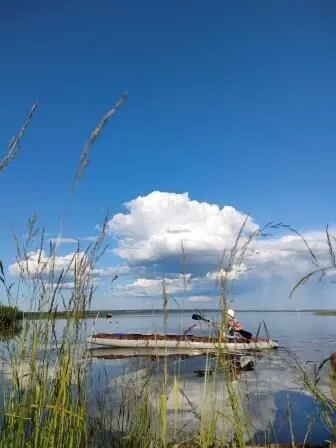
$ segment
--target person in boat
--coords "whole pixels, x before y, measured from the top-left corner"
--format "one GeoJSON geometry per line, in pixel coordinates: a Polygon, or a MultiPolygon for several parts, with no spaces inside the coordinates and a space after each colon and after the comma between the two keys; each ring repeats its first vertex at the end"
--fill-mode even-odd
{"type": "Polygon", "coordinates": [[[229,331],[229,335],[233,337],[235,332],[239,333],[242,336],[247,339],[251,339],[253,335],[249,332],[244,330],[242,325],[235,317],[235,313],[232,309],[228,309],[227,313],[226,314],[227,324],[229,331]]]}
{"type": "Polygon", "coordinates": [[[235,312],[231,309],[228,309],[228,310],[226,314],[227,324],[229,331],[229,332],[232,336],[236,330],[237,332],[243,329],[243,327],[234,316],[235,316],[235,312]]]}

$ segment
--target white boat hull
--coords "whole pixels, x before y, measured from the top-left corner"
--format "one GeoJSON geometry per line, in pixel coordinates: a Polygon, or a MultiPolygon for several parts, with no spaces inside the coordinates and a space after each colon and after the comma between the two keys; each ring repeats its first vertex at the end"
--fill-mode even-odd
{"type": "Polygon", "coordinates": [[[123,348],[150,348],[185,349],[212,350],[217,350],[219,347],[224,350],[229,352],[252,351],[258,351],[269,350],[278,348],[278,343],[275,341],[267,340],[244,342],[236,342],[238,341],[216,343],[214,342],[194,341],[186,340],[173,340],[151,339],[125,339],[109,337],[96,337],[94,335],[87,337],[87,342],[93,345],[123,348]]]}

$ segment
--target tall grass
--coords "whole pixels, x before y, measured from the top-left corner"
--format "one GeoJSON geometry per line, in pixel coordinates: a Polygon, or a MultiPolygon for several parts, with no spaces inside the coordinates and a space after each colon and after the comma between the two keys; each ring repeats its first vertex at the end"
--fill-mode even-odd
{"type": "Polygon", "coordinates": [[[0,163],[0,174],[8,167],[9,163],[15,159],[19,151],[21,142],[27,129],[30,125],[33,118],[35,114],[38,109],[39,105],[38,103],[34,103],[23,125],[16,136],[12,137],[5,153],[0,163]]]}
{"type": "MultiPolygon", "coordinates": [[[[45,251],[45,230],[38,230],[36,217],[34,215],[28,222],[27,239],[22,243],[15,237],[17,260],[16,264],[18,280],[13,284],[8,284],[3,263],[0,263],[3,291],[9,306],[1,309],[2,323],[7,324],[15,320],[17,305],[22,294],[30,311],[45,313],[45,320],[25,320],[22,325],[22,333],[13,340],[2,344],[1,351],[2,367],[4,372],[10,375],[10,382],[3,376],[3,396],[0,446],[7,447],[35,446],[70,447],[88,446],[88,430],[89,420],[88,416],[86,378],[88,362],[82,342],[82,336],[85,322],[82,317],[90,305],[95,289],[92,277],[92,270],[100,255],[105,229],[105,221],[100,235],[96,242],[90,245],[83,251],[78,247],[69,263],[59,269],[57,265],[56,245],[50,244],[47,255],[45,251]],[[59,308],[65,309],[68,317],[65,323],[61,339],[56,337],[56,313],[59,308]],[[69,279],[74,283],[68,294],[64,288],[69,279]]],[[[17,154],[23,136],[31,122],[38,105],[34,104],[23,126],[16,137],[11,140],[7,151],[0,165],[0,171],[4,171],[17,154]]],[[[97,139],[104,125],[113,114],[110,112],[104,117],[87,144],[75,179],[79,178],[88,160],[89,146],[97,139]]]]}
{"type": "MultiPolygon", "coordinates": [[[[55,247],[51,245],[47,256],[42,250],[44,234],[41,234],[38,252],[29,252],[32,241],[29,236],[24,245],[17,245],[18,253],[17,267],[19,271],[18,288],[14,296],[10,293],[7,298],[10,304],[15,303],[24,291],[26,301],[30,293],[30,309],[37,312],[45,312],[47,317],[43,320],[26,320],[20,337],[4,346],[3,358],[11,371],[12,381],[4,386],[3,428],[1,432],[0,446],[27,446],[27,443],[37,446],[81,446],[87,444],[88,424],[88,416],[85,377],[88,364],[82,344],[82,336],[85,322],[82,318],[83,312],[90,307],[94,289],[91,275],[94,264],[100,255],[104,228],[101,237],[84,251],[77,249],[68,265],[60,271],[57,269],[55,247]],[[68,318],[65,322],[61,340],[56,335],[56,312],[60,306],[68,312],[68,318]],[[69,275],[73,278],[73,287],[67,299],[63,287],[69,275]]],[[[31,222],[28,234],[37,238],[39,234],[34,227],[35,223],[31,222]]],[[[6,276],[4,278],[5,288],[7,285],[6,276]]]]}

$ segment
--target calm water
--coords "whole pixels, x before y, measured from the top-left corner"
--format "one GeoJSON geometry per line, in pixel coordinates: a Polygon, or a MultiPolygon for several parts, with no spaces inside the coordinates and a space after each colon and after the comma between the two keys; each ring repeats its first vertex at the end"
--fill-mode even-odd
{"type": "MultiPolygon", "coordinates": [[[[289,420],[290,415],[295,441],[303,441],[308,428],[312,427],[308,442],[319,443],[328,439],[328,434],[320,420],[320,413],[312,398],[303,388],[300,376],[294,369],[294,361],[287,349],[293,351],[303,364],[311,360],[317,365],[336,350],[336,316],[316,316],[310,313],[257,313],[237,312],[237,317],[247,330],[255,333],[261,321],[266,322],[271,338],[277,340],[282,347],[276,353],[268,354],[253,359],[255,366],[254,371],[243,372],[233,385],[239,395],[241,405],[253,425],[253,430],[245,438],[263,443],[266,431],[270,440],[285,443],[291,440],[289,420]],[[314,418],[317,422],[312,424],[314,418]]],[[[192,357],[187,359],[169,361],[169,372],[178,375],[178,385],[184,392],[179,399],[183,409],[178,412],[178,427],[186,433],[197,429],[199,424],[194,414],[206,407],[206,401],[212,398],[210,392],[204,397],[204,378],[197,377],[193,371],[199,369],[204,370],[206,361],[204,357],[192,357]]],[[[115,360],[92,357],[92,366],[93,380],[90,384],[92,398],[98,392],[109,391],[113,397],[113,406],[118,407],[120,396],[121,384],[125,384],[128,380],[135,386],[143,366],[140,361],[129,358],[115,360]]],[[[150,332],[163,330],[163,315],[149,313],[134,315],[117,315],[110,321],[104,318],[95,321],[88,319],[85,337],[92,332],[150,332]]],[[[172,313],[168,319],[168,331],[181,333],[191,326],[196,325],[190,332],[196,334],[208,333],[208,327],[203,323],[193,321],[190,314],[172,313]]],[[[330,384],[328,377],[328,364],[321,370],[319,386],[322,391],[332,400],[336,400],[336,385],[330,384]]],[[[222,389],[217,387],[216,394],[216,406],[222,413],[227,399],[224,383],[222,389]]],[[[168,414],[174,414],[174,398],[169,395],[167,403],[168,414]]],[[[161,372],[163,361],[151,361],[157,375],[161,372]]],[[[230,431],[230,414],[226,423],[219,431],[227,435],[230,431]]],[[[64,321],[57,321],[57,335],[61,337],[64,321]]],[[[313,369],[313,364],[309,364],[309,368],[313,369]]]]}

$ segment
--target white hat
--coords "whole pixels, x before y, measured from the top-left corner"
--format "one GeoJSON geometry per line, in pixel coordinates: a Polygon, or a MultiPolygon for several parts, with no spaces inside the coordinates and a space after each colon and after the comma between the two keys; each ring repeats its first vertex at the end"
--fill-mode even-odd
{"type": "Polygon", "coordinates": [[[234,317],[235,312],[231,309],[230,308],[227,312],[228,315],[232,317],[234,317]]]}

